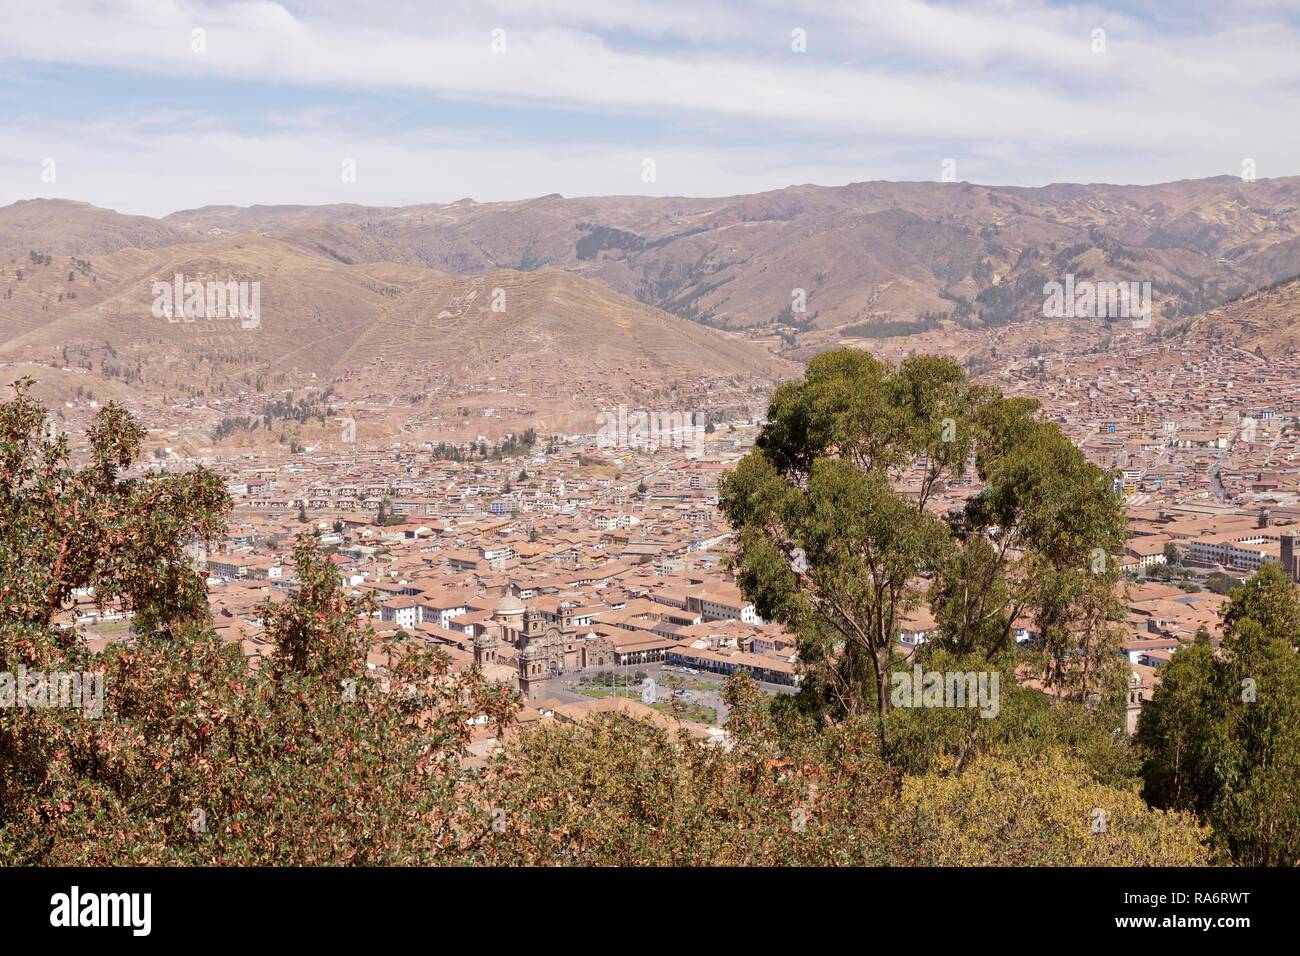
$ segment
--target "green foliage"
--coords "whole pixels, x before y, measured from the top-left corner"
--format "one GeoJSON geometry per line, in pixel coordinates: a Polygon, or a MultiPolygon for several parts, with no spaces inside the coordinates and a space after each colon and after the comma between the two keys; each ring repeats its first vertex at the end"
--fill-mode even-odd
{"type": "Polygon", "coordinates": [[[900,320],[884,320],[858,323],[839,329],[839,334],[844,337],[875,339],[918,334],[937,328],[938,322],[934,316],[927,316],[918,321],[900,320]]]}
{"type": "Polygon", "coordinates": [[[258,611],[267,637],[275,646],[273,664],[278,674],[293,672],[320,675],[323,679],[337,682],[358,674],[358,664],[364,665],[368,634],[357,626],[358,617],[373,610],[373,599],[367,602],[343,595],[334,565],[319,553],[314,539],[304,536],[299,539],[293,551],[295,586],[293,599],[278,605],[269,599],[260,604],[258,611]]]}
{"type": "MultiPolygon", "coordinates": [[[[961,658],[939,648],[922,647],[918,656],[925,670],[968,672],[987,668],[999,673],[997,716],[985,719],[977,708],[895,708],[886,716],[890,762],[908,775],[960,772],[983,755],[1030,761],[1035,755],[1056,749],[1069,754],[1098,782],[1123,789],[1132,785],[1140,764],[1122,728],[1122,717],[1113,710],[1049,696],[1036,689],[1019,685],[1013,678],[1017,666],[1023,666],[1016,653],[1003,653],[989,660],[975,653],[961,658]]],[[[902,663],[900,669],[910,669],[910,663],[902,663]]]]}
{"type": "Polygon", "coordinates": [[[190,541],[214,539],[223,529],[229,501],[220,477],[202,468],[185,475],[118,477],[137,458],[144,433],[121,407],[111,402],[100,409],[87,435],[89,462],[75,468],[66,436],[50,436],[44,408],[29,395],[30,378],[16,383],[16,400],[0,405],[0,620],[6,628],[0,642],[0,666],[42,666],[48,656],[65,652],[70,642],[53,620],[76,590],[90,588],[101,606],[119,605],[134,612],[138,631],[171,631],[207,617],[206,583],[183,552],[190,541]]]}
{"type": "Polygon", "coordinates": [[[1189,814],[1150,810],[1136,793],[1095,782],[1082,764],[1056,749],[1018,759],[989,757],[979,762],[970,772],[959,775],[932,774],[906,779],[901,796],[902,811],[894,826],[907,834],[906,844],[914,862],[930,865],[975,866],[1188,866],[1207,865],[1204,833],[1189,814]]]}
{"type": "Polygon", "coordinates": [[[1252,621],[1259,625],[1264,640],[1281,640],[1295,644],[1300,641],[1300,605],[1294,585],[1278,564],[1266,563],[1258,572],[1230,593],[1230,600],[1223,613],[1225,640],[1241,639],[1245,622],[1252,621]]]}
{"type": "Polygon", "coordinates": [[[963,865],[973,860],[988,864],[1192,865],[1206,861],[1202,833],[1187,816],[1149,811],[1132,791],[1096,782],[1081,763],[1054,752],[1046,760],[980,757],[962,774],[933,773],[908,779],[878,758],[873,721],[855,717],[820,732],[782,737],[752,681],[738,676],[727,681],[731,748],[693,741],[664,727],[618,715],[576,726],[544,726],[516,738],[483,778],[483,798],[502,826],[477,844],[473,862],[534,865],[963,865]],[[1110,814],[1106,833],[1091,833],[1096,806],[1110,814]]]}
{"type": "MultiPolygon", "coordinates": [[[[489,448],[485,442],[471,442],[464,446],[443,442],[438,443],[432,454],[432,461],[443,461],[466,462],[478,460],[498,460],[516,457],[531,452],[538,439],[535,429],[530,427],[521,435],[509,434],[500,442],[489,448]]],[[[526,480],[526,472],[521,470],[521,480],[526,480]]],[[[468,417],[469,409],[463,409],[464,414],[468,417]]],[[[547,453],[553,453],[550,444],[547,453]]]]}
{"type": "Polygon", "coordinates": [[[1205,582],[1205,588],[1214,593],[1224,595],[1230,594],[1233,589],[1240,586],[1244,581],[1220,571],[1215,571],[1208,576],[1205,582]]]}
{"type": "Polygon", "coordinates": [[[1300,862],[1300,703],[1300,662],[1295,647],[1300,629],[1300,602],[1294,585],[1276,565],[1269,564],[1233,592],[1223,616],[1225,637],[1219,652],[1208,642],[1196,642],[1175,654],[1151,703],[1143,710],[1136,737],[1143,751],[1144,796],[1155,806],[1194,811],[1213,828],[1216,845],[1224,856],[1245,865],[1295,865],[1300,862]]]}
{"type": "Polygon", "coordinates": [[[237,645],[223,645],[211,630],[203,581],[181,552],[183,543],[220,534],[227,504],[222,482],[202,468],[183,476],[118,478],[137,453],[141,431],[119,407],[105,406],[89,432],[90,464],[72,468],[66,439],[46,436],[43,411],[20,382],[17,399],[0,410],[0,671],[101,672],[104,691],[102,716],[88,716],[81,708],[0,708],[0,863],[63,865],[414,863],[435,861],[463,840],[460,757],[469,736],[469,719],[481,714],[503,724],[517,705],[511,694],[485,684],[476,671],[452,676],[447,658],[418,643],[392,655],[384,686],[367,677],[368,631],[311,538],[302,540],[294,552],[299,586],[289,601],[260,609],[276,655],[261,667],[250,666],[237,645]],[[95,654],[54,621],[75,589],[92,586],[99,601],[135,610],[136,639],[95,654]]]}
{"type": "Polygon", "coordinates": [[[484,781],[492,805],[501,811],[508,828],[499,838],[482,843],[480,862],[495,864],[644,865],[781,865],[882,864],[891,858],[863,819],[862,808],[878,804],[896,789],[896,776],[875,757],[871,729],[857,723],[806,739],[804,748],[776,747],[771,736],[756,733],[738,742],[731,750],[685,739],[660,726],[619,716],[576,726],[545,727],[521,736],[484,781]]]}
{"type": "Polygon", "coordinates": [[[1035,420],[1036,402],[1004,398],[994,389],[969,382],[954,361],[933,356],[911,356],[896,369],[859,350],[822,353],[809,363],[805,379],[777,389],[755,449],[723,483],[719,505],[739,533],[734,565],[738,582],[763,618],[781,623],[797,634],[808,710],[832,720],[876,710],[883,749],[888,680],[900,618],[928,598],[940,623],[938,643],[954,651],[992,656],[1012,647],[1012,624],[1020,614],[1033,613],[1043,637],[1040,669],[1053,687],[1084,698],[1103,690],[1112,701],[1118,694],[1114,622],[1122,613],[1115,592],[1124,525],[1123,507],[1106,474],[1089,463],[1054,425],[1035,420]],[[960,515],[940,516],[929,505],[943,485],[964,479],[971,464],[984,487],[960,515]]]}
{"type": "MultiPolygon", "coordinates": [[[[141,431],[122,409],[105,406],[88,434],[87,464],[73,467],[66,438],[46,435],[44,414],[23,383],[0,417],[0,667],[102,673],[102,715],[65,708],[0,708],[0,863],[69,865],[792,864],[1037,863],[1160,864],[1201,862],[1201,834],[1184,817],[1147,811],[1123,786],[1123,755],[1109,752],[1083,708],[1008,687],[1012,720],[971,728],[968,713],[896,711],[888,716],[899,747],[884,760],[872,718],[851,717],[826,728],[805,698],[767,698],[743,675],[728,680],[729,738],[725,744],[699,742],[666,715],[653,722],[618,717],[505,731],[520,703],[512,691],[486,682],[475,667],[455,674],[447,656],[416,639],[374,642],[369,604],[349,597],[313,537],[302,536],[294,549],[295,586],[287,600],[257,609],[274,654],[252,660],[212,632],[202,576],[186,560],[184,544],[219,536],[228,506],[221,480],[200,468],[186,475],[121,477],[138,455],[141,431]],[[92,654],[73,629],[57,625],[75,592],[87,586],[100,601],[135,612],[136,637],[92,654]],[[466,757],[472,727],[484,718],[507,745],[483,765],[466,757]],[[1083,836],[1088,807],[1114,807],[1115,831],[1096,839],[1083,836]],[[1039,748],[1051,745],[1084,755],[1035,761],[1039,748]]],[[[846,514],[866,524],[855,541],[886,540],[906,566],[908,549],[845,496],[873,488],[871,475],[841,475],[841,461],[815,461],[812,528],[846,514]]],[[[1236,639],[1280,667],[1256,620],[1242,617],[1231,626],[1236,639]]],[[[854,567],[829,538],[808,534],[815,553],[831,555],[844,575],[854,567]]],[[[923,552],[942,525],[908,517],[907,526],[923,552]]],[[[1250,806],[1229,803],[1224,819],[1243,819],[1250,806]]]]}

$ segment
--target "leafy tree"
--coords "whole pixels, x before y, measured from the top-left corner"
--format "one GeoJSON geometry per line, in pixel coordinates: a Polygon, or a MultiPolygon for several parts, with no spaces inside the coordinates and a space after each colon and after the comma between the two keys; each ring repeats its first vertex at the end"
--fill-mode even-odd
{"type": "Polygon", "coordinates": [[[1244,581],[1220,571],[1215,571],[1208,575],[1205,582],[1205,588],[1214,593],[1227,596],[1233,589],[1240,586],[1244,581]]]}
{"type": "Polygon", "coordinates": [[[369,602],[347,597],[341,590],[337,571],[330,561],[320,556],[314,539],[304,536],[297,541],[293,554],[295,590],[292,600],[279,604],[268,598],[257,609],[268,637],[274,641],[273,667],[280,673],[292,672],[319,674],[328,680],[341,680],[353,676],[358,660],[364,661],[368,634],[356,626],[358,619],[373,612],[373,596],[369,602]]]}
{"type": "Polygon", "coordinates": [[[1295,586],[1277,565],[1269,564],[1233,592],[1223,614],[1224,638],[1219,652],[1208,642],[1196,642],[1175,653],[1151,702],[1142,710],[1136,739],[1143,749],[1144,795],[1153,806],[1192,810],[1213,827],[1216,844],[1224,856],[1246,865],[1295,865],[1300,862],[1300,793],[1295,784],[1300,777],[1300,659],[1296,653],[1300,606],[1295,586]]]}
{"type": "MultiPolygon", "coordinates": [[[[1116,712],[1046,695],[1036,688],[1019,685],[1013,678],[1018,662],[1015,653],[1005,653],[988,661],[975,653],[961,658],[934,646],[922,645],[917,659],[927,671],[964,672],[990,668],[1000,675],[995,716],[984,718],[978,708],[893,708],[887,716],[890,762],[910,776],[934,773],[960,773],[985,754],[1015,760],[1026,760],[1053,749],[1067,753],[1103,785],[1130,788],[1139,772],[1139,762],[1116,712]]],[[[902,663],[899,668],[911,670],[911,663],[902,663]]]]}
{"type": "Polygon", "coordinates": [[[1258,572],[1230,593],[1230,599],[1223,612],[1224,639],[1235,639],[1242,636],[1242,627],[1246,621],[1255,621],[1262,630],[1264,640],[1278,639],[1296,643],[1300,640],[1300,605],[1295,586],[1278,564],[1266,563],[1258,572]]]}
{"type": "Polygon", "coordinates": [[[731,750],[695,741],[667,726],[616,715],[577,726],[550,725],[518,736],[484,776],[485,800],[498,810],[504,825],[499,837],[481,842],[475,862],[517,865],[806,865],[887,863],[891,857],[864,822],[862,808],[884,802],[897,786],[896,775],[875,756],[871,727],[858,724],[805,738],[802,748],[782,747],[764,730],[743,733],[731,750]]]}
{"type": "Polygon", "coordinates": [[[481,799],[499,815],[500,833],[476,844],[473,861],[493,864],[648,865],[870,865],[993,864],[1192,865],[1206,862],[1203,833],[1188,815],[1150,811],[1132,791],[1097,783],[1081,763],[1057,751],[1041,759],[982,758],[961,774],[938,772],[908,779],[879,759],[872,718],[852,718],[818,732],[783,736],[752,681],[733,675],[724,691],[731,711],[729,748],[694,740],[670,721],[658,724],[615,714],[579,725],[544,725],[514,737],[484,774],[481,799]],[[1104,833],[1091,832],[1098,806],[1108,815],[1104,833]]]}
{"type": "Polygon", "coordinates": [[[294,551],[298,587],[288,601],[259,610],[276,653],[261,666],[251,666],[238,645],[224,644],[211,630],[202,578],[181,551],[185,541],[218,535],[228,503],[221,480],[201,468],[187,475],[119,477],[137,453],[140,430],[119,407],[104,406],[89,433],[90,463],[77,470],[68,463],[68,439],[45,434],[43,411],[20,382],[17,399],[0,407],[0,669],[102,674],[103,710],[12,707],[0,708],[0,863],[79,865],[198,864],[409,864],[456,860],[482,815],[460,768],[472,718],[482,714],[502,725],[517,706],[512,694],[484,683],[476,670],[453,675],[448,658],[418,642],[390,648],[383,683],[367,677],[368,630],[356,604],[344,597],[332,566],[305,537],[294,551]],[[76,589],[94,586],[97,599],[135,611],[136,639],[91,654],[74,631],[54,624],[76,589]]]}
{"type": "Polygon", "coordinates": [[[223,531],[229,500],[220,477],[202,467],[186,475],[162,475],[147,471],[137,477],[124,478],[120,475],[139,455],[144,431],[113,401],[100,408],[86,436],[90,462],[74,468],[68,438],[51,434],[44,407],[30,396],[31,378],[15,384],[16,399],[0,405],[0,605],[0,621],[4,626],[0,665],[43,665],[47,654],[64,654],[73,643],[70,633],[54,626],[54,619],[78,589],[92,589],[99,606],[118,605],[133,613],[136,630],[169,632],[207,617],[206,582],[182,550],[192,540],[212,541],[223,531]]]}
{"type": "Polygon", "coordinates": [[[900,799],[902,808],[893,825],[905,831],[913,861],[930,865],[973,866],[1005,865],[1018,866],[1195,866],[1209,863],[1203,832],[1188,814],[1150,810],[1132,790],[1106,786],[1091,779],[1084,766],[1057,749],[1018,759],[988,757],[966,773],[958,775],[936,773],[905,779],[900,799]]]}
{"type": "Polygon", "coordinates": [[[996,654],[1013,646],[1011,626],[1022,613],[1034,613],[1043,639],[1043,670],[1050,684],[1082,697],[1116,677],[1097,674],[1115,637],[1117,563],[1108,557],[1119,550],[1124,526],[1122,504],[1105,473],[1087,462],[1054,425],[1035,420],[1036,402],[1004,398],[993,388],[970,383],[956,362],[933,356],[912,356],[895,368],[859,350],[841,350],[820,355],[810,362],[804,380],[777,389],[755,449],[722,484],[720,507],[739,533],[734,562],[738,583],[762,616],[794,631],[805,670],[804,705],[829,720],[875,711],[883,753],[890,674],[900,619],[928,596],[940,622],[939,642],[960,653],[996,654]],[[930,506],[945,483],[963,480],[971,464],[984,487],[961,514],[943,517],[930,506]]]}

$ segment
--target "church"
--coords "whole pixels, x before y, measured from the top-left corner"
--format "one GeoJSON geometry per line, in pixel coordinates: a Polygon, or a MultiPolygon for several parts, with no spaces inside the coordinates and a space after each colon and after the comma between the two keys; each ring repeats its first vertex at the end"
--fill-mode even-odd
{"type": "Polygon", "coordinates": [[[566,601],[559,603],[557,615],[548,615],[536,608],[529,608],[517,595],[511,586],[507,586],[493,610],[492,618],[474,639],[474,661],[486,671],[492,666],[510,668],[516,675],[520,692],[525,700],[541,697],[547,680],[580,670],[613,666],[614,648],[609,640],[588,629],[580,628],[575,621],[575,605],[566,601]]]}

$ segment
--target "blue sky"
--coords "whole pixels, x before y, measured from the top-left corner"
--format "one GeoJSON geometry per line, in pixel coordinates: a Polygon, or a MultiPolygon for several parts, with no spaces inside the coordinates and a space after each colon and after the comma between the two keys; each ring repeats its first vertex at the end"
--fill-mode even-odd
{"type": "Polygon", "coordinates": [[[1261,177],[1300,174],[1300,0],[1099,4],[853,0],[741,4],[708,0],[462,0],[283,3],[132,0],[0,2],[0,202],[57,195],[150,216],[207,204],[358,202],[376,204],[512,199],[538,195],[727,195],[808,183],[939,179],[945,158],[954,160],[958,178],[984,183],[1153,182],[1238,173],[1249,158],[1261,177]],[[654,160],[654,181],[643,178],[646,158],[654,160]],[[354,162],[355,180],[341,174],[346,160],[354,162]]]}

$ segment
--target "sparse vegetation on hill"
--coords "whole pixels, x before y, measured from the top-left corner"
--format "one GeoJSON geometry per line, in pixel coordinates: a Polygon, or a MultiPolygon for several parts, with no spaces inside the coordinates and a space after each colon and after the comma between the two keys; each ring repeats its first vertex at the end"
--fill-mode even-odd
{"type": "Polygon", "coordinates": [[[290,396],[264,404],[254,416],[228,416],[222,419],[212,434],[213,441],[219,441],[241,432],[251,432],[261,429],[271,431],[277,421],[305,424],[313,420],[322,425],[335,415],[335,410],[328,403],[329,393],[295,400],[290,396]]]}
{"type": "Polygon", "coordinates": [[[1300,346],[1300,278],[1293,276],[1240,296],[1229,302],[1186,320],[1173,327],[1175,334],[1190,342],[1203,343],[1208,347],[1235,346],[1263,357],[1293,351],[1300,346]]]}
{"type": "Polygon", "coordinates": [[[837,331],[841,336],[874,339],[908,335],[923,332],[937,327],[937,321],[932,318],[924,318],[916,321],[889,320],[874,322],[864,322],[841,328],[837,331]]]}
{"type": "MultiPolygon", "coordinates": [[[[1147,186],[1068,185],[1008,189],[967,184],[956,194],[944,184],[869,182],[837,187],[798,186],[760,195],[696,199],[561,198],[397,209],[321,208],[315,228],[330,231],[332,249],[349,236],[362,262],[389,259],[470,275],[498,269],[562,268],[591,275],[656,307],[700,323],[730,328],[770,324],[789,304],[794,286],[817,294],[816,328],[832,330],[852,324],[870,311],[916,322],[926,313],[949,313],[953,302],[967,303],[952,319],[996,325],[1041,317],[1044,282],[1072,273],[1078,278],[1150,281],[1161,291],[1157,308],[1174,318],[1220,304],[1246,291],[1300,272],[1293,178],[1244,182],[1218,178],[1147,186]]],[[[210,220],[224,227],[294,236],[303,229],[301,208],[260,207],[247,210],[191,210],[163,221],[200,234],[210,220]]]]}
{"type": "Polygon", "coordinates": [[[521,435],[508,434],[502,441],[494,443],[490,446],[485,442],[473,442],[462,445],[440,442],[434,448],[431,456],[434,461],[447,461],[462,462],[506,459],[529,453],[538,441],[535,429],[529,428],[521,435]]]}
{"type": "Polygon", "coordinates": [[[90,372],[96,388],[109,379],[129,386],[145,401],[181,393],[194,399],[240,399],[210,403],[219,416],[197,416],[190,427],[208,437],[226,419],[220,438],[262,427],[257,419],[266,398],[240,394],[242,385],[255,392],[333,381],[348,381],[350,397],[378,392],[387,398],[393,381],[408,382],[403,409],[376,403],[365,417],[364,440],[375,441],[425,428],[441,441],[438,398],[448,396],[453,379],[458,396],[498,390],[505,381],[526,382],[533,411],[514,405],[509,422],[493,415],[494,439],[545,420],[562,421],[587,412],[595,400],[586,383],[599,381],[603,395],[638,399],[655,384],[734,376],[770,385],[791,368],[758,344],[698,327],[588,279],[553,269],[465,277],[436,272],[422,266],[375,262],[330,229],[309,243],[299,230],[285,240],[264,235],[211,238],[178,248],[125,248],[83,259],[93,281],[84,281],[72,259],[34,266],[30,251],[43,261],[55,244],[30,244],[0,275],[0,359],[49,363],[64,349],[112,347],[116,358],[92,351],[72,366],[90,372]],[[199,281],[237,276],[261,283],[261,315],[254,326],[228,318],[170,322],[153,314],[153,282],[171,282],[177,274],[199,281]]]}
{"type": "MultiPolygon", "coordinates": [[[[575,253],[578,260],[596,259],[600,251],[608,249],[623,251],[634,251],[643,248],[645,244],[642,238],[631,233],[603,226],[587,226],[588,231],[576,242],[575,253]]],[[[579,224],[578,228],[582,229],[585,224],[579,224]]]]}

